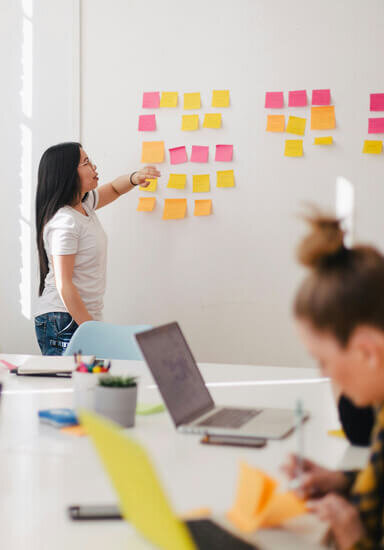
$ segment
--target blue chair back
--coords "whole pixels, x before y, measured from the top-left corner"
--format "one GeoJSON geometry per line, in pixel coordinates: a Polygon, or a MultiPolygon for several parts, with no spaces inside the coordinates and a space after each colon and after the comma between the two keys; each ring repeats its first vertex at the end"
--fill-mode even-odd
{"type": "Polygon", "coordinates": [[[80,350],[83,355],[94,355],[98,358],[103,359],[113,359],[142,360],[143,357],[134,337],[135,333],[151,329],[151,325],[117,325],[96,321],[88,321],[81,324],[74,334],[63,355],[72,355],[80,350]]]}

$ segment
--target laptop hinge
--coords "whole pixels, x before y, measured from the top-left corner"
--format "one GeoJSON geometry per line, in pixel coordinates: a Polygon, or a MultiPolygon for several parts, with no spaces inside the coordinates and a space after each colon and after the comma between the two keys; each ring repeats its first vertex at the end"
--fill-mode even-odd
{"type": "Polygon", "coordinates": [[[211,405],[192,414],[187,417],[186,417],[175,426],[178,427],[181,425],[189,424],[198,418],[215,409],[216,405],[211,405]]]}

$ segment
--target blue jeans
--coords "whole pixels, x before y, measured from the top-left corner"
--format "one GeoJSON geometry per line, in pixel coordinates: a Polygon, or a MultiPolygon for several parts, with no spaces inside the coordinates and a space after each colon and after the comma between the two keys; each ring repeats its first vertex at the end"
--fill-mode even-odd
{"type": "Polygon", "coordinates": [[[35,331],[40,348],[43,355],[62,355],[78,326],[69,313],[63,312],[51,312],[35,317],[35,331]]]}

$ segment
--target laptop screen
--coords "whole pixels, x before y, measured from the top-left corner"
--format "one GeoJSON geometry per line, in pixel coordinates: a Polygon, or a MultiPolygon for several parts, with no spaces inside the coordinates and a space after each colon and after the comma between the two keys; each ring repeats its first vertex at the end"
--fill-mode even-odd
{"type": "Polygon", "coordinates": [[[164,401],[176,426],[186,423],[215,406],[213,400],[206,386],[190,349],[177,323],[171,323],[135,335],[139,346],[157,384],[164,401]]]}

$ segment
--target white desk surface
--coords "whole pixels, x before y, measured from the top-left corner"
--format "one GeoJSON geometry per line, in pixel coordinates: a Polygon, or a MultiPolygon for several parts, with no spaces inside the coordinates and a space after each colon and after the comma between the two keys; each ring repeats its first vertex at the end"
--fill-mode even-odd
{"type": "MultiPolygon", "coordinates": [[[[0,414],[0,503],[1,547],[8,550],[120,549],[141,550],[153,548],[139,537],[129,524],[121,521],[93,522],[71,522],[66,515],[67,506],[75,504],[103,504],[116,502],[114,493],[88,438],[69,436],[50,426],[39,423],[37,413],[40,408],[72,407],[73,395],[71,379],[17,377],[6,372],[2,375],[3,387],[0,414]]],[[[279,468],[288,452],[296,451],[295,435],[278,442],[269,442],[264,449],[246,449],[199,445],[199,436],[177,434],[167,412],[155,415],[136,417],[136,427],[127,431],[143,443],[151,454],[153,461],[176,511],[181,514],[195,508],[208,507],[220,518],[233,503],[239,462],[243,459],[281,479],[279,468]]],[[[330,467],[354,468],[363,466],[367,456],[367,450],[352,447],[344,440],[328,436],[327,431],[339,426],[329,381],[321,378],[315,369],[238,365],[200,364],[201,371],[216,402],[231,405],[294,407],[297,399],[301,398],[312,416],[305,426],[306,455],[330,467]]],[[[113,361],[112,372],[139,375],[139,403],[154,404],[160,402],[159,393],[145,364],[139,361],[113,361]]],[[[301,549],[316,547],[286,531],[274,530],[259,532],[254,539],[263,548],[301,549]]],[[[26,356],[0,354],[1,358],[20,365],[26,356]]]]}

